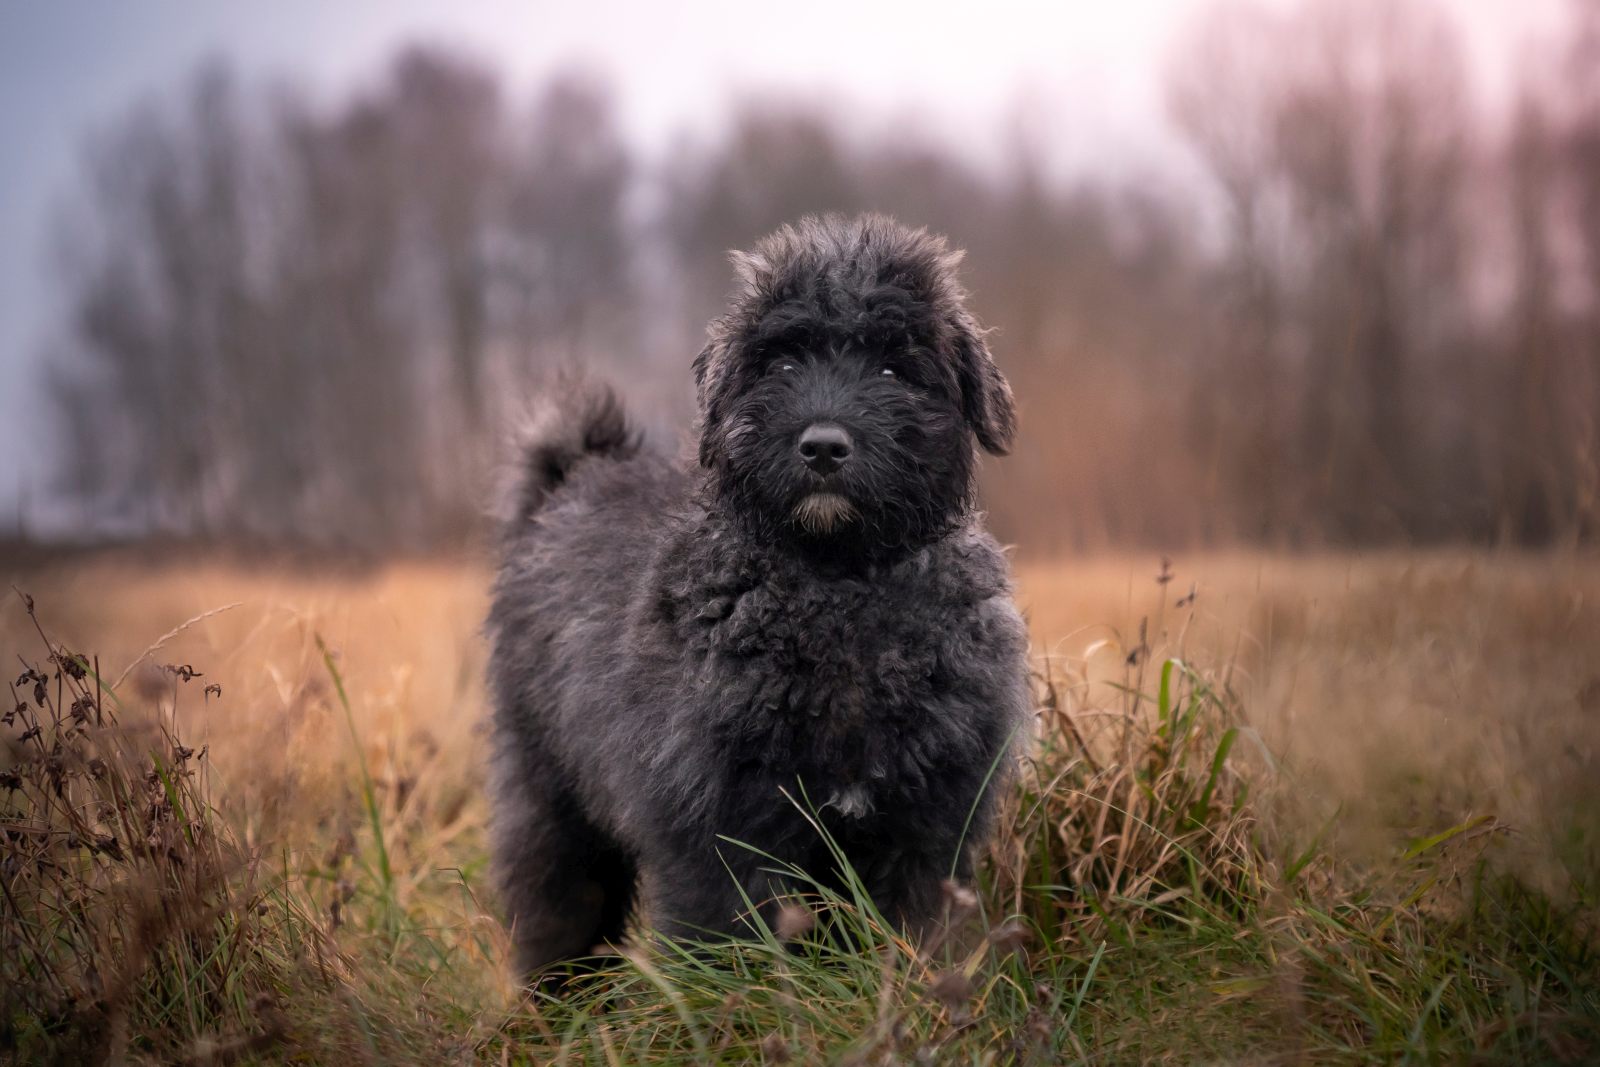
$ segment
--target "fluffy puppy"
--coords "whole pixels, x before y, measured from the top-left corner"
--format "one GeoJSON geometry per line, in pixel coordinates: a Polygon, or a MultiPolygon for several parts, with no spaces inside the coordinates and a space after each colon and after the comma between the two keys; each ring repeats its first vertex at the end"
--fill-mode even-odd
{"type": "Polygon", "coordinates": [[[493,852],[497,884],[511,921],[517,966],[527,975],[619,939],[636,907],[666,936],[711,937],[738,933],[747,899],[766,909],[794,889],[765,855],[835,881],[837,864],[803,809],[810,804],[886,915],[916,931],[938,917],[943,880],[969,878],[973,849],[985,839],[1029,706],[1024,627],[1013,605],[1007,563],[974,509],[975,448],[1003,454],[1014,436],[1014,403],[953,273],[958,258],[941,239],[880,216],[823,217],[785,227],[733,259],[741,284],[693,365],[699,400],[698,467],[642,448],[610,390],[582,381],[561,388],[528,433],[491,610],[493,852]]]}

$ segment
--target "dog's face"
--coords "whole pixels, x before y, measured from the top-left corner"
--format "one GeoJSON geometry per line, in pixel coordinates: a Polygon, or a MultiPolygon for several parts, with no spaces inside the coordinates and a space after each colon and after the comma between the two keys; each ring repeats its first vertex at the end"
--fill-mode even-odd
{"type": "Polygon", "coordinates": [[[944,531],[971,507],[975,440],[994,454],[1006,451],[1014,432],[1013,398],[964,302],[953,268],[957,259],[940,239],[873,215],[850,221],[832,216],[784,228],[735,260],[744,284],[730,311],[711,326],[710,341],[694,363],[700,401],[700,459],[713,473],[717,491],[766,537],[835,553],[892,551],[918,545],[944,531]]]}

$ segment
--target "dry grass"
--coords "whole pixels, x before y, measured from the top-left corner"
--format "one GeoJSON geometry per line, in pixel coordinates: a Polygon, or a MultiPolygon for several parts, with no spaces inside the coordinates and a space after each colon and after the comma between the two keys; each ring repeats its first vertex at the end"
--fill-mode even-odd
{"type": "Polygon", "coordinates": [[[23,1059],[48,1056],[61,1062],[117,1062],[134,1046],[173,1059],[202,1047],[242,1053],[285,1036],[278,997],[326,988],[339,963],[318,922],[262,875],[263,853],[246,847],[209,801],[209,751],[184,745],[174,721],[189,687],[206,699],[215,691],[187,666],[167,665],[120,696],[101,673],[99,661],[58,642],[40,628],[29,596],[20,605],[36,632],[37,660],[23,659],[3,718],[8,746],[0,781],[6,797],[0,818],[3,960],[0,964],[0,1047],[23,1059]]]}
{"type": "Polygon", "coordinates": [[[1547,891],[1562,892],[1574,876],[1600,882],[1600,809],[1594,783],[1600,782],[1600,559],[1445,552],[1297,558],[1227,555],[1184,561],[1165,587],[1151,582],[1159,568],[1144,558],[1022,567],[1021,595],[1040,646],[1094,678],[1118,678],[1123,650],[1136,644],[1140,619],[1163,620],[1178,656],[1222,669],[1266,747],[1289,770],[1301,821],[1328,822],[1343,851],[1374,858],[1403,841],[1485,814],[1493,814],[1517,833],[1500,847],[1547,891]],[[1173,607],[1193,592],[1192,612],[1173,607]]]}
{"type": "MultiPolygon", "coordinates": [[[[21,742],[25,719],[11,728],[8,765],[31,783],[6,799],[7,958],[38,965],[23,990],[43,1000],[6,1002],[8,1042],[30,1018],[136,1058],[458,1059],[621,1062],[944,1059],[1376,1059],[1405,1055],[1569,1058],[1600,1047],[1590,927],[1597,862],[1592,784],[1600,770],[1600,563],[1458,555],[1290,560],[1240,556],[1181,561],[1171,573],[1142,558],[1022,566],[1020,591],[1040,647],[1041,738],[976,901],[952,900],[965,932],[930,950],[898,942],[862,900],[821,901],[866,951],[765,942],[707,958],[638,955],[564,1003],[525,1003],[503,974],[504,936],[485,898],[481,771],[483,571],[466,565],[408,563],[360,573],[182,560],[151,564],[111,555],[36,566],[8,576],[37,600],[44,637],[18,598],[0,612],[0,648],[39,664],[54,703],[22,698],[52,731],[21,742]],[[63,732],[104,743],[70,723],[78,679],[61,668],[68,651],[90,651],[117,692],[117,735],[139,738],[116,763],[129,798],[147,783],[153,754],[191,750],[175,803],[206,829],[179,868],[145,857],[156,881],[98,850],[92,797],[53,801],[48,766],[26,747],[63,732]],[[20,833],[71,827],[56,867],[19,848],[20,833]],[[38,917],[89,899],[78,928],[44,944],[38,917]],[[132,896],[169,903],[163,924],[116,903],[132,896]],[[1542,890],[1534,896],[1485,874],[1484,857],[1542,890]],[[99,1005],[99,1030],[71,1023],[70,1003],[99,1005]],[[215,953],[221,935],[251,952],[215,953]]],[[[164,817],[143,801],[121,805],[141,819],[164,817]]]]}

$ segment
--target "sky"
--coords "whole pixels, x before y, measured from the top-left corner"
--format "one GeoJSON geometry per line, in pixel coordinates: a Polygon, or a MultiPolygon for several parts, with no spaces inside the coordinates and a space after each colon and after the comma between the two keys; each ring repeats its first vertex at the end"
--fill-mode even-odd
{"type": "MultiPolygon", "coordinates": [[[[496,66],[517,98],[555,70],[581,65],[605,75],[616,89],[623,127],[646,152],[686,130],[713,132],[728,100],[751,90],[835,101],[883,121],[912,121],[981,153],[1005,137],[1005,119],[1019,104],[1046,111],[1060,133],[1052,149],[1067,168],[1182,169],[1188,160],[1165,120],[1160,79],[1175,38],[1212,6],[1212,0],[986,0],[982,3],[814,0],[799,4],[638,0],[568,0],[562,3],[489,0],[278,0],[269,4],[164,0],[0,0],[0,533],[12,530],[22,496],[29,511],[48,493],[50,459],[41,381],[47,342],[62,320],[48,252],[52,223],[67,207],[83,142],[139,101],[172,90],[200,59],[219,55],[235,62],[247,78],[291,79],[329,98],[376,77],[387,55],[404,43],[425,39],[460,47],[496,66]]],[[[1564,0],[1440,0],[1460,20],[1484,92],[1504,94],[1519,52],[1558,20],[1564,0]]]]}

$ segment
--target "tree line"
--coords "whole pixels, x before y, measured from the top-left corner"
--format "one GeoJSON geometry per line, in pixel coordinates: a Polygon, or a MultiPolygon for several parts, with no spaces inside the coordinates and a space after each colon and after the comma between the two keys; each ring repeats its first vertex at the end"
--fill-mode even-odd
{"type": "Polygon", "coordinates": [[[1593,539],[1600,530],[1600,8],[1575,6],[1564,34],[1531,58],[1509,108],[1479,100],[1453,23],[1423,0],[1308,0],[1289,12],[1235,4],[1209,9],[1184,32],[1165,68],[1169,115],[1206,179],[1062,177],[1052,158],[1056,120],[1030,111],[1003,158],[978,160],[934,135],[856,136],[836,113],[785,100],[743,101],[724,128],[646,156],[622,135],[609,86],[580,72],[558,76],[521,101],[473,58],[430,46],[402,50],[370,86],[330,103],[280,85],[252,85],[217,61],[92,139],[57,242],[67,310],[48,364],[62,486],[100,528],[382,550],[437,548],[477,531],[507,426],[546,375],[575,362],[615,375],[655,434],[667,441],[689,418],[688,364],[731,282],[724,253],[805,212],[879,210],[944,232],[967,250],[966,280],[1021,402],[1023,435],[1012,458],[986,465],[985,504],[1002,535],[1039,551],[1119,545],[1414,543],[1453,540],[1533,545],[1593,539]]]}

